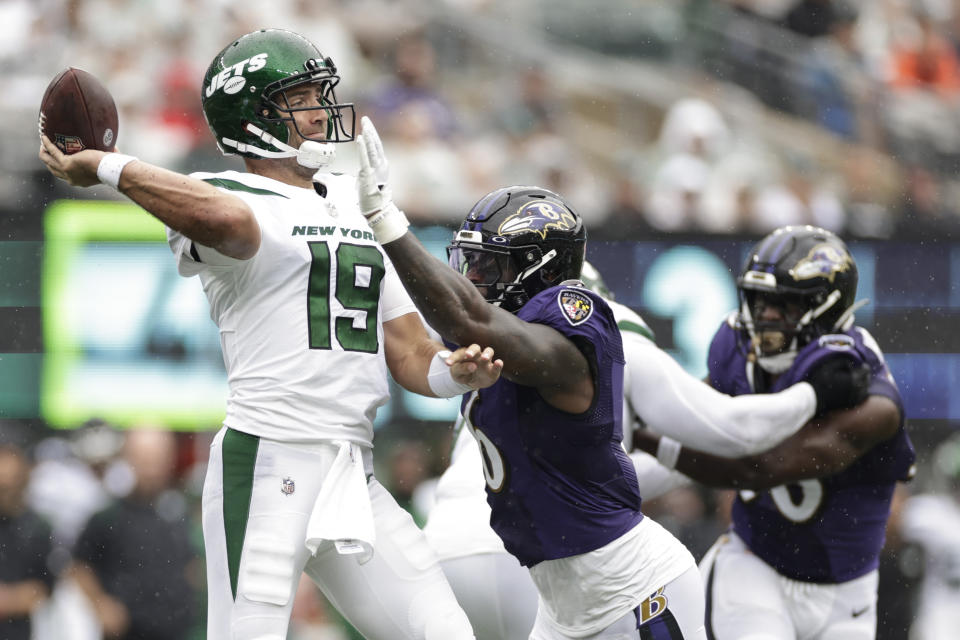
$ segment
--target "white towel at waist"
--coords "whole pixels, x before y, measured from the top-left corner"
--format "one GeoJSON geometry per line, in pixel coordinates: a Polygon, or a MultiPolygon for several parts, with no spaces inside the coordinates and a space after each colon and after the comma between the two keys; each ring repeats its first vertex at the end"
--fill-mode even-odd
{"type": "Polygon", "coordinates": [[[324,480],[308,521],[305,544],[314,555],[324,540],[332,540],[340,554],[358,554],[357,560],[362,565],[373,556],[375,541],[375,530],[371,505],[360,447],[354,443],[343,441],[336,441],[339,451],[324,480]]]}

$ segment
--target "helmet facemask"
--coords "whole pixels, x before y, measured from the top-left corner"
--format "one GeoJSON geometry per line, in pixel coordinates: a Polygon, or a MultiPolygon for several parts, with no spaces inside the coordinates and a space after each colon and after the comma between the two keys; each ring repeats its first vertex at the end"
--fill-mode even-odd
{"type": "Polygon", "coordinates": [[[813,337],[814,329],[812,311],[808,306],[805,298],[798,295],[781,295],[750,290],[741,290],[741,321],[750,338],[750,348],[762,368],[770,373],[777,374],[787,370],[792,364],[799,349],[809,343],[813,337]]]}
{"type": "Polygon", "coordinates": [[[557,256],[557,250],[550,250],[544,255],[540,247],[533,245],[503,248],[471,243],[475,238],[475,232],[461,230],[447,250],[449,265],[470,280],[477,288],[486,301],[512,313],[516,312],[537,292],[558,283],[558,277],[549,267],[557,256]]]}
{"type": "Polygon", "coordinates": [[[842,294],[838,289],[818,289],[802,292],[789,290],[785,287],[775,287],[771,289],[750,288],[745,281],[771,278],[771,273],[747,272],[742,278],[739,290],[741,302],[739,323],[749,336],[751,355],[766,372],[777,375],[790,368],[799,350],[822,335],[845,330],[852,326],[854,305],[844,310],[840,309],[842,294]]]}
{"type": "Polygon", "coordinates": [[[263,101],[260,117],[266,122],[275,123],[279,122],[292,127],[304,140],[322,143],[351,141],[354,137],[355,113],[352,104],[338,104],[334,89],[341,79],[335,74],[336,68],[330,58],[326,58],[322,68],[316,59],[307,60],[304,65],[308,70],[301,74],[272,83],[264,88],[263,94],[267,96],[263,101]],[[327,119],[326,131],[322,134],[306,134],[300,129],[294,114],[301,111],[326,111],[327,119]],[[297,100],[304,104],[291,104],[290,94],[299,94],[298,90],[316,86],[318,104],[313,104],[310,98],[298,95],[297,100]],[[346,127],[345,111],[349,117],[349,131],[346,127]]]}

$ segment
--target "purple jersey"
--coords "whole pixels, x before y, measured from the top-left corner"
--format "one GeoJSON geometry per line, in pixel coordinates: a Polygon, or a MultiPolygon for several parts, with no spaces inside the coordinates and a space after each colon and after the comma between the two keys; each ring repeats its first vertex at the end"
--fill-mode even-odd
{"type": "MultiPolygon", "coordinates": [[[[845,470],[835,475],[802,481],[759,493],[741,490],[733,506],[733,529],[756,555],[788,578],[814,583],[841,583],[863,575],[878,567],[878,557],[885,540],[885,528],[896,481],[908,479],[916,456],[903,424],[904,411],[898,389],[872,336],[861,327],[854,327],[842,334],[823,336],[800,351],[790,369],[780,376],[768,391],[776,392],[804,379],[816,366],[839,353],[870,366],[873,375],[869,393],[889,397],[900,408],[901,426],[894,436],[872,448],[845,470]]],[[[747,360],[743,336],[726,322],[713,338],[708,357],[710,380],[719,391],[732,395],[753,393],[753,365],[747,360]]]]}
{"type": "Polygon", "coordinates": [[[503,377],[492,386],[466,397],[462,409],[468,425],[480,444],[485,470],[488,502],[492,508],[491,525],[503,541],[507,550],[525,566],[532,566],[544,560],[568,557],[598,549],[636,526],[643,518],[636,474],[630,460],[622,448],[622,391],[624,359],[621,338],[612,311],[600,297],[583,287],[564,285],[541,291],[518,311],[517,316],[524,321],[547,325],[569,337],[588,358],[596,389],[592,406],[582,414],[571,414],[550,406],[535,388],[518,385],[503,377]]]}

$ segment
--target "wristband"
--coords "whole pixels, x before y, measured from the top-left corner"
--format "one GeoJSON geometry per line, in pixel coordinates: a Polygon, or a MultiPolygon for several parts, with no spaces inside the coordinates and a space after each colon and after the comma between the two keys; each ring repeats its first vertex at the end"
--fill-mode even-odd
{"type": "Polygon", "coordinates": [[[680,454],[682,447],[680,443],[666,436],[661,436],[657,447],[656,458],[660,464],[669,469],[674,469],[680,454]]]}
{"type": "Polygon", "coordinates": [[[375,239],[382,245],[398,239],[406,233],[409,223],[404,213],[400,210],[391,202],[390,202],[379,211],[368,216],[367,220],[374,234],[375,239]]]}
{"type": "Polygon", "coordinates": [[[133,156],[112,152],[104,155],[97,168],[97,176],[101,183],[110,186],[115,189],[119,190],[119,180],[124,167],[131,162],[138,159],[133,156]]]}
{"type": "Polygon", "coordinates": [[[436,353],[430,364],[430,368],[427,376],[428,384],[431,390],[437,397],[448,398],[459,396],[474,390],[471,386],[458,382],[453,378],[450,365],[445,362],[446,358],[450,356],[452,352],[445,350],[441,350],[436,353]]]}

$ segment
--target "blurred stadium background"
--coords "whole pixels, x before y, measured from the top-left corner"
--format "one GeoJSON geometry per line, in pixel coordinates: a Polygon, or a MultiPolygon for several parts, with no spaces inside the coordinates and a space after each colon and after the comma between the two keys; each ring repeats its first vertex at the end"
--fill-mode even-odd
{"type": "MultiPolygon", "coordinates": [[[[917,494],[941,500],[943,509],[957,509],[960,448],[950,448],[960,414],[960,339],[955,334],[960,306],[960,0],[920,0],[300,0],[272,3],[214,0],[0,0],[0,134],[0,436],[29,450],[35,466],[26,490],[29,504],[52,522],[59,544],[50,565],[62,570],[84,520],[110,496],[129,490],[133,475],[119,448],[125,430],[148,426],[176,432],[176,464],[166,495],[177,497],[175,513],[199,542],[199,494],[209,441],[223,414],[225,385],[218,341],[198,281],[178,278],[158,224],[107,188],[74,189],[49,177],[37,158],[37,110],[45,85],[66,65],[93,72],[114,93],[120,112],[119,148],[154,163],[182,171],[240,168],[239,161],[219,155],[200,112],[199,83],[208,61],[232,38],[260,27],[290,28],[311,38],[340,68],[339,97],[375,119],[389,153],[396,200],[440,257],[453,227],[480,195],[505,183],[539,184],[562,192],[586,219],[591,237],[588,254],[620,301],[640,311],[656,331],[658,342],[691,371],[702,375],[706,346],[721,318],[736,302],[734,279],[747,250],[764,233],[783,224],[817,223],[847,238],[860,267],[860,297],[871,301],[857,316],[883,347],[905,399],[920,475],[897,499],[881,576],[880,638],[935,638],[912,623],[930,603],[923,586],[934,579],[960,602],[960,529],[937,549],[899,520],[917,494]]],[[[429,510],[431,481],[445,468],[455,402],[422,399],[398,390],[378,418],[376,457],[380,479],[422,520],[429,510]]],[[[647,510],[678,534],[699,557],[724,526],[729,494],[689,488],[650,504],[647,510]]],[[[65,578],[53,603],[38,615],[34,638],[100,638],[92,613],[65,578]]],[[[289,637],[300,639],[351,637],[311,586],[304,585],[289,637]]],[[[347,144],[336,162],[350,172],[356,158],[347,144]]],[[[192,576],[202,612],[202,571],[192,576]]],[[[192,637],[203,638],[201,614],[192,637]]]]}

